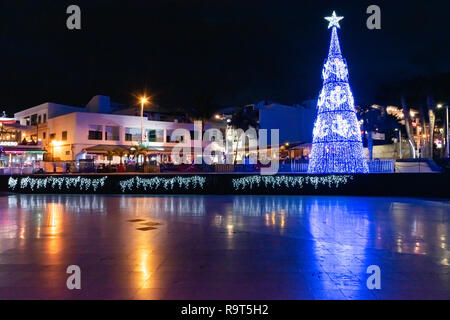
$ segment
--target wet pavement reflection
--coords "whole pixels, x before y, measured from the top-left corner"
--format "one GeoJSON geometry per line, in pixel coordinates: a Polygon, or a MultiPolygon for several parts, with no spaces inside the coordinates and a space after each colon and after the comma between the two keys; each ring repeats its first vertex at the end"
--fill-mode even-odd
{"type": "Polygon", "coordinates": [[[5,195],[0,197],[0,299],[306,299],[450,299],[450,274],[449,231],[450,201],[402,198],[289,196],[143,196],[69,195],[5,195]],[[69,290],[66,286],[68,265],[78,265],[81,269],[81,290],[69,290]],[[377,264],[381,270],[381,290],[367,289],[367,268],[377,264]]]}

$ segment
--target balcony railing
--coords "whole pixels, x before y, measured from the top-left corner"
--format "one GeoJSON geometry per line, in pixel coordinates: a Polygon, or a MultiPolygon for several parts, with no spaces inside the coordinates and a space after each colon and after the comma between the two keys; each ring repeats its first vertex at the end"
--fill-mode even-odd
{"type": "MultiPolygon", "coordinates": [[[[369,172],[372,173],[390,173],[395,172],[395,168],[394,161],[393,159],[389,159],[385,160],[378,160],[368,161],[369,172]]],[[[297,160],[293,159],[291,163],[291,172],[297,172],[302,173],[307,172],[308,166],[308,162],[304,160],[297,160]]]]}

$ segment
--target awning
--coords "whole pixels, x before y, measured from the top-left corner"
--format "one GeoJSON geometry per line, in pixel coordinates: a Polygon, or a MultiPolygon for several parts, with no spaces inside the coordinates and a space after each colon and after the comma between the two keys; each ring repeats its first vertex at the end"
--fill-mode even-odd
{"type": "MultiPolygon", "coordinates": [[[[91,154],[105,154],[109,151],[113,151],[119,149],[123,150],[128,152],[132,146],[126,145],[97,145],[83,149],[88,153],[91,154]]],[[[172,151],[172,147],[150,146],[148,146],[147,149],[149,154],[154,153],[169,153],[172,151]]]]}
{"type": "Polygon", "coordinates": [[[127,151],[131,148],[129,146],[119,145],[97,145],[83,149],[88,153],[93,154],[104,154],[108,152],[109,151],[111,151],[119,149],[126,151],[127,151]]]}

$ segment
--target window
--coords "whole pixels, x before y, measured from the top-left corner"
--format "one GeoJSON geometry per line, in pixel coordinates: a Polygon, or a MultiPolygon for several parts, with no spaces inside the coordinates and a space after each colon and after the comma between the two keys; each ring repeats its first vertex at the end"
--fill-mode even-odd
{"type": "Polygon", "coordinates": [[[140,141],[141,139],[141,132],[139,128],[125,128],[125,141],[140,141]]]}
{"type": "Polygon", "coordinates": [[[45,139],[46,139],[46,132],[43,132],[42,134],[42,138],[45,139]]]}
{"type": "Polygon", "coordinates": [[[38,124],[40,124],[42,119],[41,115],[38,115],[38,121],[37,119],[38,124]]]}
{"type": "Polygon", "coordinates": [[[54,140],[56,136],[56,134],[55,133],[51,133],[50,136],[50,140],[54,140]]]}
{"type": "MultiPolygon", "coordinates": [[[[158,130],[148,130],[147,133],[147,140],[150,142],[164,142],[164,130],[160,129],[156,129],[158,130]]],[[[170,136],[169,137],[170,139],[170,136]]]]}
{"type": "Polygon", "coordinates": [[[62,134],[62,140],[65,141],[67,140],[67,131],[63,131],[62,134]]]}
{"type": "Polygon", "coordinates": [[[36,125],[38,124],[37,119],[38,119],[38,115],[37,114],[33,114],[31,117],[31,125],[36,125]]]}
{"type": "Polygon", "coordinates": [[[45,112],[43,115],[43,123],[45,123],[47,119],[47,115],[45,112]]]}
{"type": "Polygon", "coordinates": [[[89,125],[88,139],[91,140],[102,140],[102,125],[89,125]]]}
{"type": "Polygon", "coordinates": [[[171,138],[173,131],[174,130],[169,130],[165,131],[167,132],[167,140],[165,141],[173,143],[182,142],[183,142],[185,137],[183,136],[175,138],[177,139],[173,139],[171,138]]]}
{"type": "Polygon", "coordinates": [[[119,139],[119,127],[117,126],[106,126],[105,129],[105,140],[118,141],[119,139]]]}

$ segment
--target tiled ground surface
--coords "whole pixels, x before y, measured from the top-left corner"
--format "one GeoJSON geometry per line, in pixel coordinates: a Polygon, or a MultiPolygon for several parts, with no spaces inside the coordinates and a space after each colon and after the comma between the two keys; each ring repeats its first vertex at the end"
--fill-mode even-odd
{"type": "Polygon", "coordinates": [[[0,197],[0,299],[30,298],[35,299],[330,299],[450,299],[449,234],[450,201],[397,198],[264,196],[120,196],[10,195],[0,197]],[[66,267],[73,264],[80,265],[82,274],[82,289],[70,291],[66,288],[66,267]],[[366,286],[366,267],[373,264],[381,267],[381,290],[368,290],[366,286]]]}

